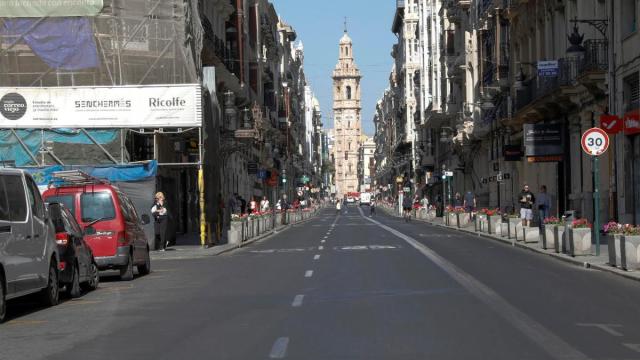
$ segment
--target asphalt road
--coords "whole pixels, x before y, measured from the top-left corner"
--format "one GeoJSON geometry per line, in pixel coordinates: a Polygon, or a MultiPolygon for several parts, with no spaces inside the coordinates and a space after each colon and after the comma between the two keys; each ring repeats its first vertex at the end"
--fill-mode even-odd
{"type": "Polygon", "coordinates": [[[99,290],[46,310],[29,301],[11,302],[8,322],[0,326],[0,359],[323,359],[640,359],[640,283],[594,270],[584,269],[502,243],[416,222],[409,223],[387,216],[365,217],[354,207],[338,217],[333,210],[324,210],[320,217],[236,252],[209,258],[155,261],[152,274],[125,283],[107,275],[99,290]]]}

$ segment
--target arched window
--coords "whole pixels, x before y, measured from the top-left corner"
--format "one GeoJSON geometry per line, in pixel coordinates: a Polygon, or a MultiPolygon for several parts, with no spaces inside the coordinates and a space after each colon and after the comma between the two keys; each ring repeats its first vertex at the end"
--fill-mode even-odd
{"type": "Polygon", "coordinates": [[[346,89],[346,93],[347,99],[351,99],[352,97],[352,95],[351,86],[347,86],[346,89]]]}
{"type": "Polygon", "coordinates": [[[349,52],[348,47],[345,47],[345,52],[346,56],[349,56],[349,52]]]}

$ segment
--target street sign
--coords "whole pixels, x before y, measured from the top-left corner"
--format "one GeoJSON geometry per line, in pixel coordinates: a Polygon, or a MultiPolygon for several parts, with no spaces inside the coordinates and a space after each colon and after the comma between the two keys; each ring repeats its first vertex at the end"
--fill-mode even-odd
{"type": "Polygon", "coordinates": [[[453,175],[453,171],[445,171],[445,176],[448,177],[453,177],[454,173],[453,175]]]}
{"type": "Polygon", "coordinates": [[[258,166],[257,162],[249,162],[247,168],[248,174],[257,174],[258,172],[258,166]]]}
{"type": "Polygon", "coordinates": [[[554,77],[558,76],[558,63],[557,59],[552,61],[538,61],[537,64],[538,76],[541,77],[554,77]]]}
{"type": "Polygon", "coordinates": [[[608,149],[609,143],[609,137],[607,133],[603,130],[599,128],[591,128],[582,135],[581,144],[584,152],[590,155],[594,156],[598,156],[604,153],[608,149]]]}

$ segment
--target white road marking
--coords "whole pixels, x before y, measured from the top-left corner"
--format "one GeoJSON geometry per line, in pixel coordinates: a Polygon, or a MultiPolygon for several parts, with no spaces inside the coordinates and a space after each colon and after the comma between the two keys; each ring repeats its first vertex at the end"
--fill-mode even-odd
{"type": "Polygon", "coordinates": [[[312,277],[313,275],[313,270],[307,270],[305,273],[305,277],[308,278],[312,277]]]}
{"type": "Polygon", "coordinates": [[[623,334],[613,329],[614,328],[619,328],[623,326],[619,324],[610,324],[588,323],[578,323],[577,326],[586,327],[594,327],[599,329],[613,336],[620,337],[624,336],[623,334]]]}
{"type": "Polygon", "coordinates": [[[640,353],[640,344],[623,343],[622,345],[630,349],[639,353],[640,353]]]}
{"type": "Polygon", "coordinates": [[[321,243],[325,243],[327,241],[325,240],[321,240],[321,243]]]}
{"type": "Polygon", "coordinates": [[[316,260],[318,260],[319,259],[321,255],[320,254],[316,254],[313,259],[316,260]]]}
{"type": "Polygon", "coordinates": [[[319,250],[323,250],[325,248],[323,246],[319,246],[318,248],[319,250]]]}
{"type": "Polygon", "coordinates": [[[503,318],[549,354],[551,358],[561,360],[588,360],[589,357],[573,347],[541,324],[512,305],[493,290],[456,266],[417,240],[377,221],[364,216],[363,211],[359,209],[361,215],[364,219],[373,223],[405,241],[429,259],[469,292],[503,318]]]}
{"type": "Polygon", "coordinates": [[[383,245],[357,245],[353,246],[350,246],[334,247],[335,250],[376,250],[393,249],[397,249],[401,247],[399,246],[383,245]]]}
{"type": "Polygon", "coordinates": [[[287,337],[279,337],[275,342],[272,347],[269,357],[272,359],[280,359],[285,358],[289,342],[289,338],[287,337]]]}
{"type": "Polygon", "coordinates": [[[304,295],[296,295],[292,303],[292,307],[299,307],[302,305],[304,297],[304,295]]]}

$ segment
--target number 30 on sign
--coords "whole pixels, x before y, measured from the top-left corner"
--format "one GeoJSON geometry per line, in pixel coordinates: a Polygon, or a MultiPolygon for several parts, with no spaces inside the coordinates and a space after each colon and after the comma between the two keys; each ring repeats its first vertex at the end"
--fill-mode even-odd
{"type": "Polygon", "coordinates": [[[592,128],[584,132],[582,136],[581,142],[582,148],[587,155],[597,156],[603,154],[608,149],[609,145],[609,137],[607,133],[603,130],[599,128],[592,128]]]}

